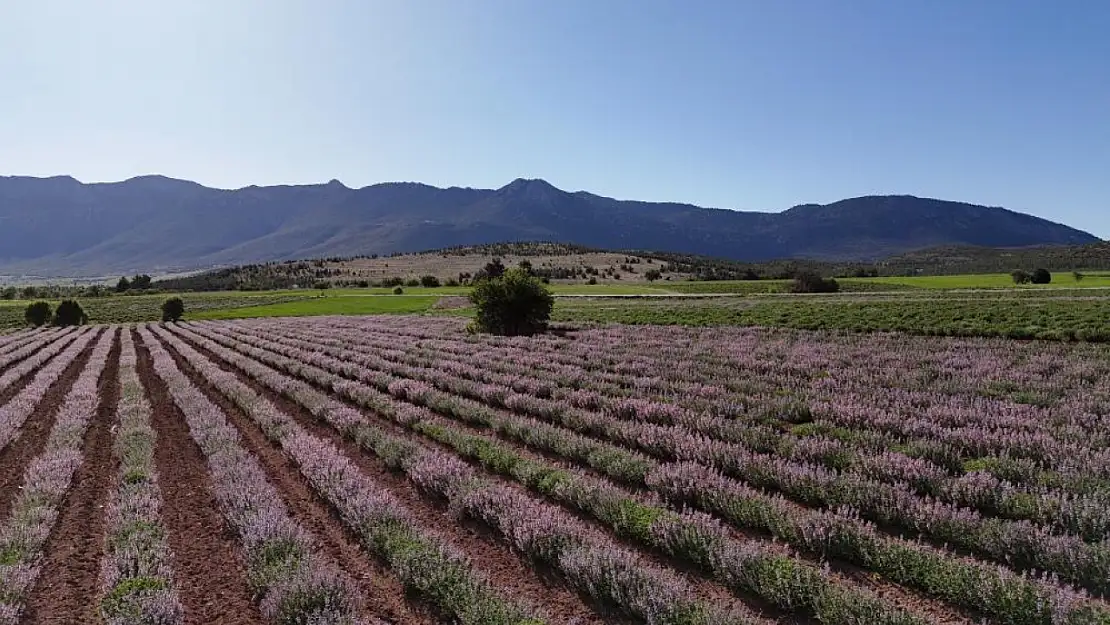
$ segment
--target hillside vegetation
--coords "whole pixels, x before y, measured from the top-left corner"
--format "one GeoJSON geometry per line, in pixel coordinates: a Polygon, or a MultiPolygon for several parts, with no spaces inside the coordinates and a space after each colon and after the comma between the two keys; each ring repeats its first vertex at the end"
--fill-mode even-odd
{"type": "MultiPolygon", "coordinates": [[[[440,284],[464,284],[492,260],[498,258],[507,267],[527,262],[536,274],[556,282],[649,283],[667,290],[685,292],[767,292],[781,289],[764,285],[722,288],[711,285],[693,285],[688,282],[789,280],[802,271],[840,278],[913,277],[992,273],[1007,274],[1016,268],[1030,271],[1039,267],[1058,272],[1087,272],[1110,271],[1110,242],[1079,246],[1047,246],[1017,249],[971,248],[931,248],[870,263],[825,262],[800,258],[751,263],[697,255],[652,251],[607,251],[574,245],[548,242],[513,242],[447,248],[412,254],[374,255],[245,265],[156,281],[155,287],[170,290],[259,290],[317,286],[380,287],[419,281],[426,276],[435,277],[440,284]]],[[[1002,286],[994,276],[984,285],[979,278],[950,287],[1002,286]]],[[[929,287],[934,285],[890,280],[881,282],[894,289],[900,284],[929,287]]],[[[867,290],[866,285],[852,290],[867,290]]]]}

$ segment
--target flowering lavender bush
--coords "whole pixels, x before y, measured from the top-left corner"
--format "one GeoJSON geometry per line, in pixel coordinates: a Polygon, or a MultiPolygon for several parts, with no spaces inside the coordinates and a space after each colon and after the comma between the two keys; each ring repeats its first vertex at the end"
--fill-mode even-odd
{"type": "Polygon", "coordinates": [[[230,525],[236,529],[244,547],[250,580],[258,595],[263,614],[275,623],[320,623],[355,624],[361,599],[351,581],[315,550],[310,537],[289,515],[276,489],[268,482],[260,465],[239,443],[239,434],[218,408],[198,390],[144,326],[138,331],[153,360],[155,370],[184,416],[192,436],[207,459],[215,494],[230,525]]]}
{"type": "MultiPolygon", "coordinates": [[[[11,516],[0,529],[0,621],[16,622],[26,600],[41,572],[41,562],[46,542],[58,516],[60,506],[83,459],[82,446],[85,431],[99,404],[97,384],[105,365],[115,332],[111,330],[101,333],[87,365],[81,372],[65,399],[43,450],[26,468],[20,490],[12,506],[11,516]]],[[[94,334],[83,334],[85,342],[92,339],[94,334]]],[[[31,384],[39,383],[44,371],[31,384]]]]}
{"type": "Polygon", "coordinates": [[[119,420],[113,449],[119,464],[116,489],[107,507],[105,546],[100,575],[100,613],[108,625],[175,625],[183,621],[183,610],[175,590],[165,527],[161,523],[160,512],[162,504],[154,462],[155,433],[150,424],[151,410],[137,372],[137,354],[129,330],[120,333],[119,379],[120,397],[117,412],[119,420]]]}
{"type": "MultiPolygon", "coordinates": [[[[984,513],[1019,519],[1035,520],[1041,525],[1013,523],[984,516],[968,518],[984,527],[972,547],[987,555],[996,555],[1010,567],[1025,568],[1034,573],[1032,578],[1010,573],[1008,569],[953,556],[935,548],[886,535],[858,517],[856,512],[828,499],[810,485],[812,479],[805,473],[781,473],[790,464],[758,464],[753,466],[779,469],[780,483],[804,501],[813,496],[820,505],[830,506],[827,512],[801,508],[785,500],[778,505],[775,498],[722,477],[732,488],[716,496],[714,488],[702,488],[692,499],[689,493],[670,492],[667,496],[677,502],[696,505],[744,526],[761,528],[803,549],[853,561],[879,571],[884,575],[960,605],[983,609],[1000,617],[1001,622],[1058,622],[1066,614],[1068,622],[1087,622],[1103,618],[1098,608],[1060,585],[1050,577],[1044,578],[1033,570],[1047,563],[1049,568],[1062,570],[1073,579],[1085,577],[1099,588],[1101,556],[1095,543],[1088,547],[1065,536],[1054,536],[1055,532],[1073,534],[1084,539],[1100,539],[1104,536],[1105,500],[1098,491],[1088,490],[1090,486],[1072,477],[1079,475],[1057,460],[1053,468],[1012,475],[1052,481],[1045,487],[1032,487],[988,478],[1020,467],[1019,459],[981,462],[969,471],[970,461],[960,456],[947,455],[947,443],[933,442],[929,439],[906,439],[858,423],[853,430],[839,425],[812,422],[824,429],[816,439],[797,425],[796,443],[776,441],[773,429],[743,438],[741,432],[729,433],[752,450],[745,453],[751,459],[752,451],[802,462],[802,466],[824,466],[843,461],[842,449],[860,456],[849,463],[859,474],[847,481],[829,474],[850,489],[832,491],[842,496],[858,497],[874,485],[887,484],[907,490],[908,501],[929,501],[921,493],[959,504],[968,504],[984,513]],[[1084,566],[1095,566],[1088,574],[1080,572],[1084,566]],[[1072,553],[1087,554],[1072,558],[1072,553]]],[[[706,466],[715,466],[730,472],[738,465],[724,461],[726,451],[736,450],[717,442],[704,417],[696,412],[652,412],[655,404],[643,404],[649,415],[674,415],[633,420],[629,411],[622,420],[618,411],[608,412],[609,407],[629,394],[612,392],[621,376],[640,375],[650,371],[650,359],[636,355],[633,362],[621,362],[620,351],[630,344],[646,352],[659,349],[660,354],[651,356],[655,362],[669,354],[693,348],[692,341],[680,342],[672,350],[665,343],[641,345],[615,332],[611,342],[599,346],[603,353],[586,354],[576,362],[588,364],[572,383],[585,388],[601,388],[590,397],[581,396],[563,408],[548,412],[528,402],[568,396],[557,388],[540,392],[548,397],[519,392],[527,388],[519,383],[486,376],[480,387],[462,382],[479,377],[462,375],[462,359],[452,360],[440,347],[447,344],[460,355],[479,349],[503,349],[502,342],[470,339],[459,340],[455,343],[445,340],[442,328],[413,328],[421,324],[432,325],[440,322],[409,319],[382,321],[330,320],[259,321],[230,325],[197,325],[193,329],[251,356],[335,392],[351,401],[375,410],[442,442],[451,439],[440,424],[425,420],[408,408],[383,412],[382,394],[393,394],[393,401],[403,400],[402,406],[419,405],[446,416],[496,431],[499,435],[549,453],[556,453],[623,481],[642,484],[653,463],[628,452],[628,447],[646,451],[662,460],[682,458],[674,453],[681,449],[710,451],[706,466]],[[434,343],[441,358],[420,363],[399,354],[412,353],[394,348],[382,349],[374,344],[374,333],[379,331],[395,335],[411,336],[420,343],[419,349],[434,343]],[[708,440],[687,439],[686,447],[678,447],[668,440],[680,431],[676,429],[652,429],[646,426],[662,424],[679,417],[683,420],[677,424],[696,433],[702,427],[708,440]],[[556,422],[555,426],[497,409],[506,406],[520,412],[535,414],[556,422]],[[322,343],[309,351],[297,347],[301,337],[319,337],[322,343]],[[625,421],[635,427],[615,426],[588,416],[600,409],[610,421],[625,421]],[[600,368],[606,384],[594,387],[582,384],[600,368]],[[607,471],[611,466],[627,465],[628,460],[641,467],[631,472],[607,471]],[[364,357],[376,355],[378,360],[352,362],[354,356],[364,357]],[[344,326],[360,329],[363,334],[342,332],[344,326]],[[476,398],[478,402],[466,403],[458,394],[476,398]],[[328,354],[328,350],[346,357],[343,361],[328,354]],[[328,341],[343,343],[343,352],[338,345],[328,347],[328,341]],[[613,465],[608,457],[624,459],[613,465]],[[413,386],[412,381],[424,381],[424,386],[413,386]],[[442,375],[450,370],[457,375],[442,375]],[[434,366],[445,361],[453,364],[434,366]],[[573,434],[568,427],[582,434],[573,434]],[[289,329],[276,332],[277,327],[289,329]]],[[[735,394],[738,387],[763,393],[758,384],[729,382],[713,384],[698,383],[693,379],[666,381],[670,374],[641,384],[626,384],[620,388],[637,388],[655,394],[655,402],[678,403],[678,393],[688,393],[687,405],[705,409],[709,401],[717,402],[704,414],[744,419],[755,419],[754,423],[786,423],[787,433],[793,423],[808,426],[813,419],[814,411],[797,409],[793,401],[784,403],[771,396],[753,400],[771,406],[784,406],[790,411],[778,413],[763,412],[752,399],[744,399],[735,394]]],[[[516,370],[526,374],[532,367],[532,359],[552,366],[572,367],[569,350],[556,339],[545,339],[559,349],[535,359],[504,345],[507,355],[517,363],[516,370]],[[519,366],[522,359],[529,361],[526,369],[519,366]]],[[[1081,423],[1073,418],[1052,431],[1050,440],[1066,441],[1072,445],[1081,440],[1069,429],[1103,427],[1089,419],[1081,423]]],[[[778,362],[766,359],[754,364],[742,350],[725,355],[725,359],[744,353],[746,363],[761,374],[787,375],[797,378],[799,370],[764,364],[778,362]]],[[[483,465],[494,471],[512,465],[503,454],[479,445],[471,450],[484,456],[483,465]]],[[[796,353],[811,359],[820,359],[820,366],[831,366],[827,353],[793,347],[796,353]]],[[[942,522],[924,526],[927,531],[957,534],[964,531],[958,524],[949,530],[942,522]]],[[[925,508],[915,503],[911,510],[932,514],[947,509],[934,503],[925,508]]],[[[1077,367],[1087,384],[1096,379],[1089,366],[1077,367]]],[[[819,387],[829,379],[827,375],[813,377],[812,386],[819,387]]],[[[747,336],[745,348],[750,348],[755,337],[747,336]]],[[[965,423],[970,423],[971,413],[961,413],[965,423]]],[[[918,381],[899,382],[905,386],[921,385],[918,381]]],[[[655,488],[665,492],[663,482],[656,482],[655,488]]],[[[762,474],[736,474],[740,477],[757,477],[762,474]]],[[[686,368],[672,368],[667,371],[686,372],[686,368]]],[[[880,358],[879,362],[888,367],[891,361],[880,358]]],[[[786,388],[801,389],[794,381],[786,388]]],[[[880,378],[889,381],[890,376],[883,372],[880,378]]],[[[389,345],[404,345],[394,340],[389,345]]],[[[893,359],[905,358],[902,353],[893,359]]],[[[455,447],[462,454],[465,448],[455,447]]],[[[954,522],[962,517],[951,516],[954,522]]],[[[530,344],[532,354],[536,344],[530,344]]],[[[1003,415],[1002,420],[1013,418],[1003,415]]]]}

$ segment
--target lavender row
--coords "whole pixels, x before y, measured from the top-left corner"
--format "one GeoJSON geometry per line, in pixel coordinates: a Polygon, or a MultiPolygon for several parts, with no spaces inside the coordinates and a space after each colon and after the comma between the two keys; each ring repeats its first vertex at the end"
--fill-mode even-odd
{"type": "MultiPolygon", "coordinates": [[[[1048,488],[1020,487],[979,469],[954,478],[936,464],[886,449],[882,441],[861,445],[860,431],[847,432],[852,444],[830,436],[809,435],[802,437],[783,436],[780,429],[686,411],[674,405],[631,398],[602,403],[600,397],[575,393],[564,403],[533,395],[529,401],[517,401],[513,408],[531,410],[531,415],[547,418],[575,408],[598,410],[616,418],[677,426],[708,437],[742,445],[753,451],[826,466],[841,471],[853,468],[869,478],[898,485],[907,484],[919,493],[990,514],[1013,519],[1024,519],[1093,541],[1105,540],[1110,530],[1110,516],[1104,513],[1110,505],[1106,492],[1084,495],[1048,488]]],[[[314,335],[312,342],[271,332],[270,340],[322,351],[387,373],[427,381],[439,388],[506,408],[521,385],[467,384],[469,380],[490,378],[481,367],[448,359],[415,367],[365,351],[318,345],[351,345],[355,337],[344,332],[332,333],[333,339],[314,335]]],[[[933,446],[946,452],[955,448],[936,442],[933,446]]]]}
{"type": "Polygon", "coordinates": [[[100,573],[99,612],[107,625],[177,625],[183,622],[184,613],[175,588],[166,528],[161,521],[162,502],[154,460],[155,433],[151,424],[151,408],[137,372],[137,356],[130,330],[125,328],[120,337],[119,375],[120,395],[117,413],[119,419],[113,449],[118,465],[116,488],[106,508],[106,532],[100,573]]]}
{"type": "Polygon", "coordinates": [[[6,389],[16,380],[33,371],[38,371],[28,384],[0,408],[0,450],[4,449],[15,439],[25,422],[51,387],[87,346],[94,336],[95,332],[86,331],[79,334],[72,334],[46,347],[19,365],[10,369],[0,377],[0,389],[6,389]],[[41,364],[57,354],[58,356],[44,366],[41,364]]]}
{"type": "MultiPolygon", "coordinates": [[[[969,424],[991,436],[1017,431],[1036,433],[1060,416],[1068,424],[1073,415],[1065,410],[1051,413],[1035,406],[1001,402],[981,397],[967,397],[915,390],[883,388],[880,393],[871,392],[872,384],[860,385],[857,376],[831,378],[827,376],[818,378],[811,372],[803,371],[799,374],[819,393],[812,408],[815,414],[824,418],[837,417],[836,407],[844,403],[850,413],[853,404],[870,407],[881,406],[881,414],[870,413],[876,420],[875,425],[909,436],[916,432],[942,431],[969,424]],[[911,405],[919,414],[887,411],[911,405]],[[925,402],[926,408],[918,409],[925,402]]],[[[621,382],[624,386],[646,392],[663,389],[649,382],[672,372],[689,370],[688,354],[673,352],[662,355],[652,349],[650,364],[634,369],[650,377],[628,377],[621,382]],[[674,361],[667,358],[672,353],[683,366],[673,367],[674,361]]],[[[722,396],[721,387],[707,384],[704,377],[697,383],[688,381],[682,403],[703,406],[707,409],[731,411],[736,402],[733,396],[722,396]],[[703,401],[714,397],[721,398],[722,403],[703,401]]],[[[501,358],[529,369],[548,370],[557,354],[536,350],[536,345],[530,345],[529,353],[512,353],[506,350],[491,359],[501,358]]],[[[1036,458],[1052,458],[1060,441],[1043,441],[1045,434],[1041,433],[1020,450],[1036,458]]],[[[1064,426],[1062,433],[1067,442],[1080,443],[1092,440],[1092,432],[1086,428],[1064,426]]],[[[479,350],[474,356],[486,362],[492,357],[484,351],[488,345],[455,341],[454,348],[459,354],[467,354],[467,349],[479,350]]],[[[751,364],[743,369],[749,384],[753,371],[758,375],[764,364],[747,362],[733,364],[751,364]]],[[[452,343],[440,340],[431,345],[438,351],[451,350],[452,343]]],[[[781,390],[783,379],[775,377],[766,388],[775,391],[781,390]]],[[[1101,427],[1102,434],[1094,433],[1094,442],[1106,438],[1107,428],[1101,427]]],[[[578,372],[606,375],[595,366],[578,372]]],[[[367,323],[347,325],[365,333],[367,323]]],[[[967,437],[960,431],[951,437],[956,443],[967,437]]],[[[581,366],[596,365],[594,361],[582,361],[581,366]]],[[[589,377],[579,377],[573,380],[576,385],[589,377]]],[[[1089,372],[1085,379],[1096,380],[1096,376],[1089,372]]],[[[724,369],[718,375],[727,375],[731,371],[724,369]]],[[[677,390],[666,386],[667,393],[677,390]]],[[[798,377],[798,371],[786,373],[798,377]]],[[[557,374],[546,378],[561,379],[557,374]]],[[[627,340],[623,344],[638,344],[627,340]]]]}
{"type": "MultiPolygon", "coordinates": [[[[60,332],[42,333],[38,334],[12,351],[0,356],[0,368],[8,367],[13,364],[25,359],[41,359],[40,352],[54,350],[58,344],[64,344],[82,330],[68,329],[60,332]]],[[[11,370],[7,370],[1,378],[0,382],[6,387],[19,378],[11,376],[11,370]]]]}
{"type": "Polygon", "coordinates": [[[19,332],[4,336],[0,340],[0,355],[6,354],[30,343],[47,339],[57,331],[53,329],[41,329],[37,328],[32,330],[19,332]]]}
{"type": "MultiPolygon", "coordinates": [[[[435,432],[438,439],[451,445],[457,452],[476,460],[485,460],[486,466],[598,519],[616,533],[691,564],[740,593],[752,594],[783,609],[809,613],[828,623],[856,623],[862,619],[872,623],[914,623],[915,619],[888,606],[868,593],[840,586],[820,570],[798,562],[770,544],[735,541],[727,530],[704,515],[693,513],[674,513],[653,503],[645,503],[605,481],[567,474],[548,464],[536,462],[526,468],[522,459],[513,458],[511,467],[497,461],[511,457],[490,440],[467,437],[441,420],[433,420],[427,410],[412,408],[403,419],[391,414],[399,423],[422,433],[435,432]],[[513,469],[525,470],[526,476],[517,475],[513,469]]],[[[283,394],[335,426],[341,433],[381,456],[392,452],[383,450],[408,449],[404,457],[433,455],[437,467],[455,467],[456,479],[479,480],[469,468],[457,469],[458,462],[443,460],[441,454],[389,435],[372,426],[362,415],[310,387],[248,357],[180,327],[174,331],[204,347],[270,389],[283,394]]],[[[537,505],[517,502],[535,513],[537,505]]],[[[404,459],[393,463],[403,467],[404,459]]],[[[450,495],[450,487],[440,489],[450,495]]]]}
{"type": "Polygon", "coordinates": [[[86,429],[99,404],[97,383],[104,369],[115,332],[111,330],[103,333],[94,348],[88,365],[81,373],[66,397],[43,450],[26,468],[20,491],[13,503],[10,517],[0,529],[0,625],[16,625],[23,608],[40,575],[45,546],[58,516],[60,507],[83,460],[82,448],[86,429]]]}
{"type": "Polygon", "coordinates": [[[794,391],[813,381],[832,381],[850,394],[877,388],[899,392],[914,405],[951,400],[959,403],[941,406],[930,416],[944,423],[994,425],[1007,416],[994,410],[1026,412],[1018,419],[1006,420],[1003,426],[1039,428],[1047,424],[1079,426],[1110,433],[1109,405],[1087,401],[1110,371],[1110,367],[1091,346],[1026,345],[1009,341],[950,339],[915,339],[890,335],[848,337],[809,332],[755,329],[630,328],[617,326],[578,332],[574,341],[545,337],[523,340],[512,337],[457,338],[460,331],[443,320],[408,318],[337,319],[330,325],[383,332],[424,341],[437,351],[450,344],[463,344],[472,350],[497,350],[528,359],[527,365],[542,368],[564,363],[578,367],[594,376],[615,376],[634,381],[639,391],[671,395],[695,389],[684,401],[703,395],[714,397],[729,389],[750,391],[752,376],[770,381],[767,390],[781,389],[784,382],[794,391]],[[1044,414],[1034,404],[1051,394],[1051,404],[1079,408],[1044,414]],[[991,389],[1021,388],[1033,390],[1010,402],[997,402],[1006,395],[991,389]],[[701,392],[707,381],[719,385],[709,393],[701,392]],[[659,368],[659,361],[683,365],[659,368]],[[742,378],[733,374],[738,370],[746,372],[742,378]],[[517,349],[526,345],[528,354],[517,349]]]}
{"type": "Polygon", "coordinates": [[[362,601],[352,582],[335,565],[319,555],[309,534],[290,517],[276,489],[268,482],[258,461],[241,446],[239,434],[216,405],[209,401],[177,367],[173,359],[143,326],[138,331],[152,358],[155,371],[165,384],[173,401],[184,416],[192,437],[206,458],[215,495],[229,524],[236,530],[245,551],[249,583],[256,593],[263,615],[272,623],[352,624],[361,622],[358,616],[362,601]]]}
{"type": "MultiPolygon", "coordinates": [[[[920,497],[905,483],[888,483],[850,472],[842,473],[821,466],[752,451],[748,447],[695,435],[679,427],[610,419],[603,415],[577,410],[543,410],[542,400],[514,393],[504,402],[507,408],[569,427],[581,433],[608,439],[666,460],[688,460],[714,467],[760,488],[772,488],[806,504],[833,508],[845,505],[858,509],[864,517],[881,524],[898,526],[1006,562],[1022,570],[1041,569],[1056,573],[1066,580],[1102,594],[1110,587],[1110,545],[1105,543],[1087,544],[1079,537],[1056,535],[1046,528],[1023,521],[1017,522],[984,517],[976,512],[927,497],[920,497]]],[[[312,352],[258,337],[240,336],[242,340],[312,364],[330,363],[347,376],[365,381],[377,378],[379,387],[389,387],[389,373],[361,368],[374,364],[349,353],[342,361],[320,351],[312,352]]],[[[448,376],[433,377],[449,393],[480,397],[477,391],[448,376]]],[[[1100,518],[1096,507],[1094,519],[1100,518]]]]}
{"type": "MultiPolygon", "coordinates": [[[[760,623],[750,615],[718,611],[695,597],[693,590],[685,581],[668,570],[653,566],[633,553],[618,547],[603,535],[589,530],[581,521],[556,508],[492,483],[479,480],[470,468],[445,454],[421,448],[408,441],[371,430],[367,434],[377,435],[377,444],[367,444],[368,448],[423,489],[448,500],[453,508],[488,525],[520,552],[553,567],[580,590],[603,602],[615,604],[632,617],[656,624],[760,623]]],[[[230,397],[250,397],[241,401],[245,411],[265,407],[272,429],[290,432],[302,432],[292,419],[240,383],[236,389],[229,379],[225,393],[230,397]]],[[[348,419],[361,419],[357,412],[339,405],[318,404],[323,397],[318,395],[313,403],[338,423],[348,419]],[[342,412],[331,412],[329,408],[339,408],[342,412]]],[[[187,358],[199,363],[204,357],[175,337],[167,339],[187,358]]],[[[271,384],[278,389],[295,382],[271,370],[271,384]]],[[[205,359],[204,368],[217,368],[205,359]]]]}
{"type": "MultiPolygon", "coordinates": [[[[720,402],[709,401],[706,391],[716,387],[700,385],[696,401],[686,401],[681,409],[673,402],[647,401],[641,398],[613,397],[594,391],[559,392],[551,385],[551,375],[538,379],[523,372],[533,369],[544,370],[543,361],[551,354],[535,352],[491,356],[483,352],[468,353],[458,344],[452,349],[438,341],[437,354],[418,359],[401,350],[376,347],[390,342],[387,337],[361,332],[336,332],[333,328],[326,336],[312,335],[313,340],[350,347],[369,342],[378,356],[411,365],[441,367],[469,379],[492,383],[543,398],[552,397],[604,410],[644,412],[700,425],[702,433],[713,436],[747,433],[749,440],[770,437],[782,439],[777,429],[764,434],[751,429],[768,420],[768,412],[786,417],[787,422],[801,418],[807,433],[834,432],[857,446],[862,442],[883,449],[895,447],[944,466],[948,471],[962,473],[966,463],[988,469],[998,466],[1006,479],[1033,480],[1045,468],[1054,468],[1086,485],[1093,465],[1098,476],[1110,476],[1110,453],[1098,451],[1100,439],[1083,430],[1072,431],[1064,442],[1034,428],[1048,420],[1028,406],[1008,406],[1027,410],[1006,412],[983,405],[953,406],[946,402],[932,405],[920,415],[883,409],[890,405],[920,406],[920,393],[884,391],[882,401],[873,393],[862,398],[857,394],[836,391],[801,407],[779,401],[772,396],[745,398],[741,405],[731,396],[720,402]],[[991,425],[946,426],[944,417],[956,414],[991,414],[991,425]],[[468,361],[451,361],[451,365],[440,365],[444,352],[468,361]],[[467,362],[481,362],[483,367],[468,366],[467,362]],[[513,373],[490,373],[490,368],[513,373]]],[[[1002,503],[998,509],[1000,513],[1023,509],[1002,503]]],[[[639,379],[628,379],[626,386],[641,385],[639,379]]],[[[776,418],[770,420],[775,427],[785,423],[776,418]]]]}
{"type": "MultiPolygon", "coordinates": [[[[287,415],[204,357],[158,327],[153,331],[182,355],[201,376],[243,409],[246,414],[260,425],[267,437],[278,443],[320,495],[339,510],[346,525],[358,534],[364,546],[384,559],[407,587],[416,592],[448,617],[466,625],[543,624],[543,620],[531,616],[529,612],[499,594],[467,564],[467,559],[443,539],[420,529],[420,525],[404,506],[389,493],[360,472],[332,446],[308,434],[287,415]]],[[[156,348],[169,360],[168,355],[160,345],[156,348]]]]}
{"type": "MultiPolygon", "coordinates": [[[[410,397],[411,385],[378,377],[374,380],[385,385],[384,391],[478,427],[489,428],[502,437],[581,463],[618,481],[640,486],[651,485],[680,505],[691,504],[721,516],[742,527],[762,530],[799,548],[831,558],[843,559],[876,571],[898,583],[905,584],[964,607],[993,614],[1006,623],[1030,623],[1085,622],[1086,615],[1101,614],[1090,603],[1049,579],[1042,581],[1016,575],[1003,568],[961,559],[917,543],[893,538],[844,513],[809,510],[745,486],[698,465],[658,464],[643,456],[535,420],[506,413],[496,414],[472,403],[430,389],[410,397]],[[669,488],[675,471],[690,465],[717,477],[699,488],[696,483],[683,489],[669,488]],[[1053,620],[1053,615],[1067,615],[1067,621],[1053,620]]],[[[212,340],[331,390],[398,423],[437,438],[444,430],[427,409],[396,400],[368,385],[352,381],[308,363],[256,348],[220,335],[209,335],[212,340]]],[[[318,416],[331,421],[347,413],[320,403],[308,407],[318,416]]],[[[297,386],[281,380],[282,392],[289,393],[297,386]]],[[[499,458],[493,462],[512,468],[516,463],[499,458]]],[[[345,432],[351,427],[340,420],[335,427],[345,432]]],[[[347,434],[359,440],[358,431],[347,434]]],[[[480,454],[485,445],[474,445],[480,454]]]]}

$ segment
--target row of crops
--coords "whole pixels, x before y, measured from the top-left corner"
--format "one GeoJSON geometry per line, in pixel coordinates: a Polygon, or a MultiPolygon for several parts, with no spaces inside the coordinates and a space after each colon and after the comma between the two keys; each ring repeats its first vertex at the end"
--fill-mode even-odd
{"type": "Polygon", "coordinates": [[[849,337],[799,331],[610,326],[536,338],[469,337],[457,319],[418,317],[319,317],[33,331],[0,338],[0,468],[19,469],[20,487],[0,497],[0,624],[66,617],[53,570],[67,570],[57,551],[77,542],[98,565],[91,581],[67,572],[99,619],[114,623],[185,623],[211,612],[214,592],[242,605],[231,622],[284,623],[431,622],[490,623],[1110,623],[1110,551],[1109,352],[1098,346],[876,335],[849,337]],[[101,518],[94,525],[69,523],[74,496],[99,474],[104,487],[89,497],[101,518]],[[215,502],[209,511],[181,508],[201,489],[215,502]],[[198,540],[225,565],[216,570],[198,561],[198,540]],[[85,432],[98,427],[111,434],[105,441],[85,432]],[[197,532],[205,513],[214,532],[197,532]]]}

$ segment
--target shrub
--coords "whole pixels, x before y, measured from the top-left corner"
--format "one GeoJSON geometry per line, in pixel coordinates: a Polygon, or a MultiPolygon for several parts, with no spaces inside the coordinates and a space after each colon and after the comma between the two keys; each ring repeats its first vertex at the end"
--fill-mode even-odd
{"type": "Polygon", "coordinates": [[[1030,276],[1030,281],[1035,284],[1047,284],[1051,283],[1052,277],[1050,272],[1044,268],[1036,268],[1030,276]]]}
{"type": "Polygon", "coordinates": [[[180,297],[172,297],[167,299],[163,302],[161,307],[162,315],[162,321],[176,322],[183,316],[185,309],[183,301],[180,297]]]}
{"type": "Polygon", "coordinates": [[[453,278],[450,278],[445,282],[445,286],[450,287],[456,287],[460,286],[460,285],[459,281],[453,278]]]}
{"type": "Polygon", "coordinates": [[[74,300],[63,300],[58,306],[55,312],[53,320],[53,325],[58,326],[69,326],[82,325],[88,322],[88,318],[79,303],[74,300]]]}
{"type": "Polygon", "coordinates": [[[1086,276],[1082,273],[1078,271],[1073,271],[1072,275],[1075,281],[1078,282],[1082,281],[1086,276]]]}
{"type": "Polygon", "coordinates": [[[409,287],[419,287],[421,282],[417,279],[413,278],[405,281],[404,286],[409,287]]]}
{"type": "Polygon", "coordinates": [[[506,269],[501,259],[496,257],[486,264],[480,272],[485,278],[499,278],[505,273],[506,269]]]}
{"type": "Polygon", "coordinates": [[[27,306],[25,310],[25,320],[32,326],[39,327],[45,324],[51,319],[52,311],[50,304],[44,301],[37,301],[27,306]]]}
{"type": "Polygon", "coordinates": [[[791,291],[795,293],[834,293],[839,291],[839,283],[833,278],[824,278],[818,274],[809,272],[799,272],[795,276],[791,285],[791,291]]]}
{"type": "Polygon", "coordinates": [[[591,276],[587,282],[587,284],[592,285],[596,285],[597,283],[597,278],[593,276],[591,276]]]}
{"type": "Polygon", "coordinates": [[[554,298],[538,279],[518,268],[508,270],[499,278],[489,278],[480,280],[471,293],[469,298],[476,308],[475,326],[480,331],[503,335],[532,335],[545,329],[553,307],[554,298]]]}
{"type": "Polygon", "coordinates": [[[662,276],[661,272],[657,269],[652,269],[645,272],[644,276],[649,282],[653,282],[661,278],[662,276]]]}
{"type": "Polygon", "coordinates": [[[402,295],[404,292],[403,288],[400,286],[395,286],[392,292],[395,295],[402,295]]]}
{"type": "Polygon", "coordinates": [[[420,278],[420,285],[424,287],[432,288],[440,286],[440,281],[436,276],[430,275],[425,275],[420,278]]]}
{"type": "Polygon", "coordinates": [[[323,291],[331,288],[331,283],[326,281],[316,281],[313,286],[314,289],[323,291]]]}
{"type": "Polygon", "coordinates": [[[1012,279],[1015,284],[1026,284],[1031,281],[1032,277],[1029,273],[1023,270],[1017,269],[1019,270],[1014,270],[1011,274],[1012,279]]]}

